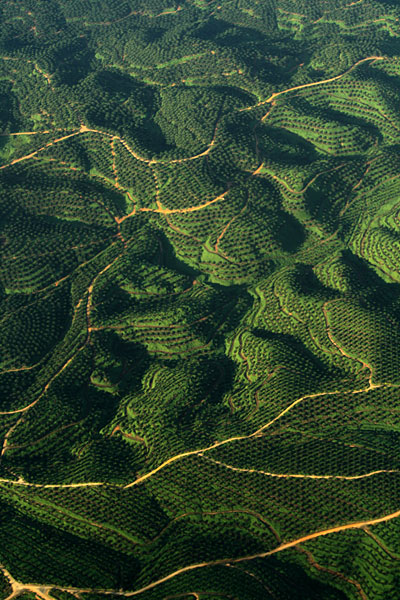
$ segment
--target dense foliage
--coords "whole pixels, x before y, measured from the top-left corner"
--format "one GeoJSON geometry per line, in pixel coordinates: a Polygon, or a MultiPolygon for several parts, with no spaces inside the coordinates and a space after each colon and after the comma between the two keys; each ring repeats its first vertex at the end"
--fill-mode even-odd
{"type": "Polygon", "coordinates": [[[400,1],[390,0],[0,0],[0,599],[24,592],[20,597],[65,600],[133,595],[148,600],[180,598],[206,600],[398,600],[400,585],[400,397],[400,1]]]}

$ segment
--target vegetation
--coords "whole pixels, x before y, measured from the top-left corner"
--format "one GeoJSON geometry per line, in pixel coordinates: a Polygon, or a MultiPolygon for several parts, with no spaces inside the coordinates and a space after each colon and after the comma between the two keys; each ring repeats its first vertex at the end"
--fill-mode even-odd
{"type": "Polygon", "coordinates": [[[400,417],[399,408],[400,364],[400,3],[394,0],[23,0],[0,3],[0,599],[97,600],[114,597],[264,600],[398,600],[400,585],[400,417]]]}

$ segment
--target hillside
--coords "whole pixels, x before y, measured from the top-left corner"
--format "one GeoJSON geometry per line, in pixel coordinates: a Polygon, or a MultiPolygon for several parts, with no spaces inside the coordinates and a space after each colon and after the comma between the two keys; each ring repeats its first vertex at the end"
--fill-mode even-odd
{"type": "Polygon", "coordinates": [[[23,600],[105,600],[109,597],[155,600],[400,600],[400,1],[389,0],[0,0],[0,600],[18,596],[23,600]]]}

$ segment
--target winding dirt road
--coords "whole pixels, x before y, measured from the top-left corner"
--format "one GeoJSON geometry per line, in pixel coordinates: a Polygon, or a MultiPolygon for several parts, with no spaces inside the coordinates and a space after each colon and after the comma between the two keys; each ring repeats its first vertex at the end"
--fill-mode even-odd
{"type": "MultiPolygon", "coordinates": [[[[339,80],[348,74],[361,64],[369,61],[386,60],[387,58],[383,56],[371,56],[365,58],[358,61],[343,73],[334,77],[315,82],[304,84],[297,86],[291,87],[281,91],[273,93],[267,100],[261,101],[254,105],[239,110],[239,112],[247,111],[252,110],[266,104],[270,104],[274,102],[277,98],[292,91],[296,91],[326,84],[339,80]]],[[[263,120],[266,119],[264,115],[263,120]]]]}
{"type": "Polygon", "coordinates": [[[155,588],[162,584],[167,582],[180,575],[203,568],[218,566],[230,566],[262,558],[267,558],[274,555],[289,549],[295,548],[299,545],[308,541],[332,534],[355,529],[362,529],[400,517],[400,510],[389,514],[361,521],[353,522],[328,528],[311,533],[287,542],[283,542],[274,549],[258,553],[237,558],[228,558],[205,562],[197,563],[183,567],[141,588],[134,591],[128,591],[100,589],[85,589],[70,587],[63,587],[55,585],[43,585],[30,583],[24,584],[16,581],[8,571],[0,565],[0,568],[9,581],[13,591],[5,600],[10,600],[24,591],[32,591],[45,600],[55,600],[50,594],[52,589],[56,589],[71,593],[97,593],[107,595],[115,595],[125,597],[133,597],[155,588]]]}
{"type": "Polygon", "coordinates": [[[211,462],[233,471],[244,473],[252,473],[259,474],[274,478],[284,478],[289,479],[293,478],[302,479],[327,480],[333,479],[350,481],[362,479],[385,473],[389,474],[399,474],[400,470],[392,469],[394,470],[384,470],[386,469],[372,471],[364,474],[351,476],[337,475],[319,475],[309,474],[275,473],[261,470],[237,467],[228,464],[207,456],[205,458],[211,462]]]}
{"type": "Polygon", "coordinates": [[[145,207],[139,208],[139,212],[149,212],[161,214],[165,215],[189,213],[198,211],[208,207],[225,198],[229,191],[227,190],[215,198],[206,202],[202,204],[184,208],[180,209],[171,209],[163,207],[160,204],[157,209],[153,209],[145,207]]]}
{"type": "Polygon", "coordinates": [[[189,456],[201,455],[212,450],[233,442],[246,440],[258,437],[262,434],[275,423],[292,410],[296,406],[305,400],[315,398],[327,396],[354,394],[359,394],[368,392],[379,387],[387,387],[387,384],[373,384],[369,381],[368,387],[357,390],[336,390],[329,392],[320,392],[312,394],[307,394],[293,401],[275,417],[252,433],[247,435],[241,435],[235,436],[219,441],[205,448],[196,450],[187,451],[174,456],[168,459],[155,468],[125,486],[125,489],[138,485],[166,467],[171,464],[189,456]]]}

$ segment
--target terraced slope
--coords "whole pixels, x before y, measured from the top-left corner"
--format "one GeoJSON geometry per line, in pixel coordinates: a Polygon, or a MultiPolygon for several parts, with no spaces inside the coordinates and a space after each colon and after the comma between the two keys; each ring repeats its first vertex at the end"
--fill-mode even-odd
{"type": "Polygon", "coordinates": [[[101,600],[107,597],[201,600],[398,600],[400,596],[400,87],[400,3],[394,0],[180,0],[0,0],[0,599],[101,600]]]}

